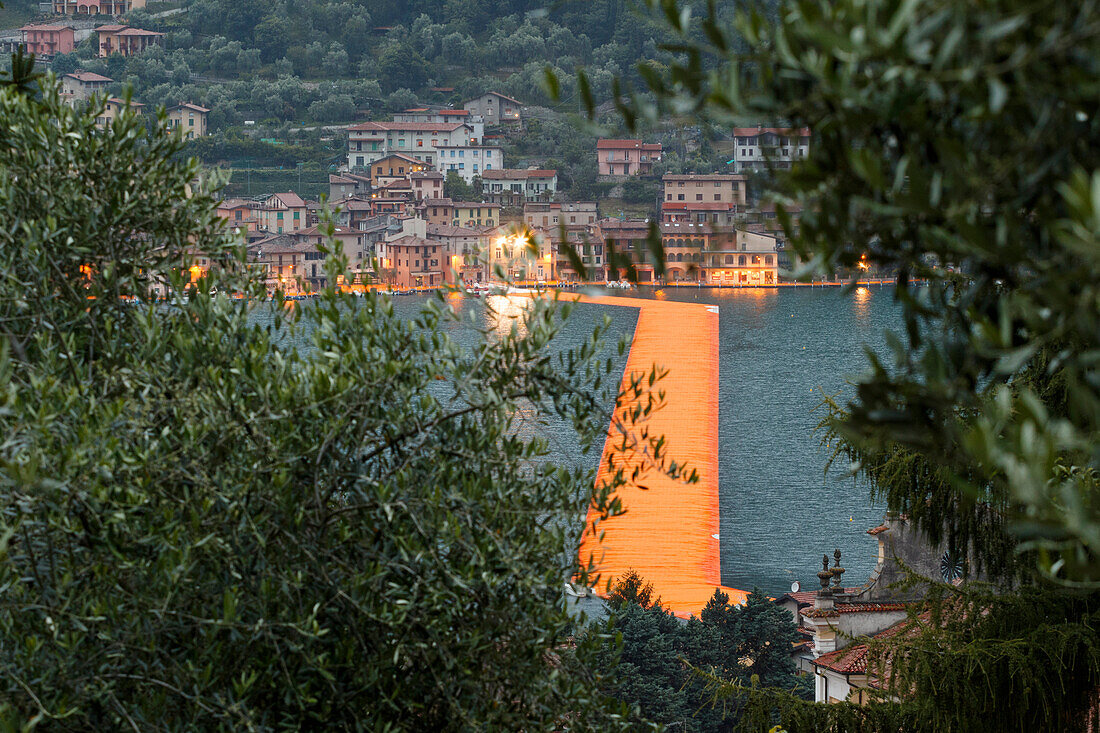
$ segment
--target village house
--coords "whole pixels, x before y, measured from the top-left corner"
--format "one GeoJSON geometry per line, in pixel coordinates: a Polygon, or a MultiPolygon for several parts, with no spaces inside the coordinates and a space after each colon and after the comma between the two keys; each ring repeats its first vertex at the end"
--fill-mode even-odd
{"type": "Polygon", "coordinates": [[[451,268],[450,256],[445,243],[427,238],[427,223],[418,219],[402,221],[402,231],[387,237],[377,244],[377,259],[380,270],[378,274],[381,279],[392,287],[402,288],[421,287],[437,287],[443,285],[451,268]]]}
{"type": "Polygon", "coordinates": [[[232,198],[221,201],[216,208],[216,214],[225,220],[230,230],[240,234],[258,231],[260,219],[258,213],[260,206],[258,202],[252,200],[239,198],[232,198]]]}
{"type": "Polygon", "coordinates": [[[62,95],[69,95],[73,101],[86,101],[96,94],[106,97],[109,85],[114,81],[110,78],[96,73],[80,70],[62,75],[62,95]]]}
{"type": "Polygon", "coordinates": [[[471,143],[475,144],[482,140],[484,132],[484,122],[481,117],[472,115],[469,111],[465,110],[420,108],[413,108],[394,114],[393,121],[398,122],[449,123],[461,122],[471,126],[471,143]]]}
{"type": "Polygon", "coordinates": [[[25,53],[47,59],[59,54],[71,53],[75,46],[75,33],[73,27],[58,25],[47,25],[27,25],[20,28],[21,38],[21,45],[25,53]]]}
{"type": "Polygon", "coordinates": [[[473,127],[462,122],[444,123],[398,122],[367,122],[349,127],[347,166],[349,170],[366,168],[375,161],[393,153],[405,154],[431,167],[436,165],[439,157],[438,146],[470,145],[473,127]]]}
{"type": "Polygon", "coordinates": [[[258,229],[273,233],[291,233],[308,227],[308,207],[305,201],[295,193],[291,192],[274,194],[263,200],[256,210],[258,219],[258,229]]]}
{"type": "MultiPolygon", "coordinates": [[[[457,273],[459,281],[468,283],[488,281],[488,261],[487,257],[488,239],[484,231],[445,224],[428,223],[425,230],[426,238],[432,241],[437,241],[444,245],[449,263],[449,268],[457,273]]],[[[452,274],[448,273],[448,282],[452,281],[452,274]]]]}
{"type": "Polygon", "coordinates": [[[654,163],[661,160],[662,148],[661,144],[647,144],[640,140],[626,139],[599,139],[597,143],[598,174],[602,176],[619,177],[651,174],[654,163]]]}
{"type": "Polygon", "coordinates": [[[792,591],[774,601],[791,612],[802,636],[811,642],[797,645],[793,652],[799,670],[815,675],[815,700],[822,703],[849,702],[864,704],[870,700],[870,692],[881,684],[871,664],[869,640],[913,632],[928,616],[920,609],[927,590],[926,582],[913,582],[917,577],[957,585],[969,578],[968,563],[951,556],[943,542],[935,546],[903,517],[887,513],[882,524],[867,531],[878,543],[876,564],[866,582],[858,587],[843,587],[840,550],[833,553],[834,566],[830,567],[828,554],[822,558],[822,570],[817,573],[821,588],[804,592],[799,583],[792,584],[792,591]]]}
{"type": "Polygon", "coordinates": [[[437,199],[443,197],[444,183],[444,175],[437,171],[417,171],[410,174],[410,179],[415,197],[416,201],[422,201],[426,199],[437,199]]]}
{"type": "Polygon", "coordinates": [[[565,242],[572,246],[586,268],[589,279],[600,281],[606,278],[606,264],[605,245],[597,230],[598,207],[595,202],[528,202],[524,207],[524,222],[528,228],[545,231],[551,249],[555,256],[554,269],[555,277],[560,280],[578,280],[579,276],[568,259],[567,249],[562,246],[565,242]]]}
{"type": "Polygon", "coordinates": [[[485,227],[494,227],[500,223],[500,205],[491,203],[467,202],[454,202],[454,211],[451,224],[455,226],[470,227],[478,226],[485,227]]]}
{"type": "Polygon", "coordinates": [[[475,177],[480,177],[486,170],[503,168],[503,149],[498,146],[478,145],[469,144],[465,145],[442,145],[438,146],[439,156],[439,162],[438,167],[445,175],[454,170],[466,183],[472,183],[475,177]]]}
{"type": "Polygon", "coordinates": [[[542,229],[517,226],[513,224],[503,224],[485,232],[488,272],[491,276],[498,269],[502,271],[509,282],[518,283],[544,283],[555,279],[555,259],[556,251],[549,233],[542,229]]]}
{"type": "MultiPolygon", "coordinates": [[[[364,265],[369,263],[364,262],[364,254],[368,260],[371,253],[363,248],[364,236],[360,230],[345,226],[335,226],[332,235],[332,239],[339,243],[344,254],[348,259],[350,267],[357,270],[363,269],[364,265]]],[[[290,234],[300,242],[313,245],[319,250],[322,245],[327,247],[330,243],[327,234],[318,226],[313,226],[290,234]]],[[[309,263],[304,274],[312,282],[325,277],[323,270],[323,260],[314,260],[309,263]]]]}
{"type": "Polygon", "coordinates": [[[111,16],[122,15],[136,9],[145,9],[147,0],[53,0],[53,13],[61,15],[104,15],[111,16]]]}
{"type": "Polygon", "coordinates": [[[413,172],[420,172],[431,170],[432,166],[409,155],[398,153],[391,153],[372,162],[369,167],[369,180],[372,187],[378,187],[399,179],[405,179],[413,172]]]}
{"type": "Polygon", "coordinates": [[[717,174],[702,175],[698,174],[665,174],[662,178],[663,187],[662,206],[662,220],[667,223],[678,222],[712,223],[718,225],[733,225],[747,208],[747,186],[745,177],[741,175],[717,174]]]}
{"type": "Polygon", "coordinates": [[[528,227],[535,228],[541,228],[552,232],[563,224],[566,229],[582,229],[586,226],[595,224],[598,215],[596,202],[528,202],[524,207],[524,220],[528,227]]]}
{"type": "Polygon", "coordinates": [[[324,286],[326,282],[323,268],[324,254],[319,251],[314,243],[304,241],[289,234],[274,234],[255,241],[248,245],[249,261],[261,270],[268,291],[280,290],[285,293],[294,294],[316,290],[324,286]],[[316,269],[318,275],[311,279],[308,274],[316,269]]]}
{"type": "Polygon", "coordinates": [[[497,125],[505,123],[519,123],[522,118],[522,105],[519,101],[497,92],[489,92],[463,102],[463,109],[475,116],[481,117],[486,125],[497,125]]]}
{"type": "Polygon", "coordinates": [[[761,126],[754,128],[733,128],[733,149],[734,171],[738,173],[745,171],[758,171],[771,168],[778,169],[789,169],[793,161],[805,158],[808,154],[811,134],[809,128],[766,128],[761,126]]]}
{"type": "Polygon", "coordinates": [[[437,198],[425,198],[416,205],[416,217],[426,221],[429,225],[448,226],[455,226],[455,205],[451,198],[441,197],[437,198]]]}
{"type": "Polygon", "coordinates": [[[482,192],[489,201],[512,206],[522,205],[529,201],[549,200],[557,192],[557,171],[546,169],[502,169],[485,170],[482,174],[482,192]]]}
{"type": "Polygon", "coordinates": [[[134,114],[142,114],[144,109],[144,104],[131,100],[127,100],[114,97],[110,97],[103,104],[103,111],[96,118],[96,126],[100,129],[104,129],[123,114],[124,110],[128,110],[134,114]]]}
{"type": "Polygon", "coordinates": [[[162,45],[165,34],[122,25],[105,25],[95,29],[98,36],[98,57],[105,58],[115,53],[126,57],[140,54],[152,45],[162,45]]]}
{"type": "Polygon", "coordinates": [[[178,132],[187,140],[207,135],[207,116],[210,110],[206,108],[190,103],[184,103],[167,109],[167,129],[178,132]]]}
{"type": "Polygon", "coordinates": [[[727,230],[721,233],[712,232],[709,245],[703,256],[701,280],[711,285],[750,286],[772,286],[778,283],[778,252],[776,239],[768,235],[739,230],[727,230]]]}
{"type": "Polygon", "coordinates": [[[370,177],[353,173],[329,174],[329,202],[335,202],[356,195],[367,195],[372,187],[370,177]]]}

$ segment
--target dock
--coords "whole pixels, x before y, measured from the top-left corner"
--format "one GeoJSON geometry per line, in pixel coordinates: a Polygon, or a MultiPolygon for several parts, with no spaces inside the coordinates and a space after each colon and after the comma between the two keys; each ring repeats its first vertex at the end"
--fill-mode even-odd
{"type": "MultiPolygon", "coordinates": [[[[665,393],[665,404],[646,422],[651,435],[665,435],[668,456],[697,470],[698,482],[689,485],[653,471],[644,479],[645,489],[629,485],[618,491],[625,513],[598,523],[599,514],[590,508],[579,552],[582,565],[593,559],[600,575],[596,591],[602,594],[609,581],[632,569],[653,586],[663,605],[681,618],[698,615],[718,587],[728,594],[732,603],[742,603],[749,593],[720,585],[718,419],[719,398],[718,307],[701,304],[626,298],[595,298],[580,296],[582,302],[638,308],[638,320],[623,377],[621,391],[629,387],[631,374],[648,375],[655,363],[669,372],[656,386],[665,393]]],[[[609,478],[608,455],[622,435],[609,425],[596,485],[609,478]]],[[[633,403],[619,404],[618,411],[632,409],[633,403]]],[[[628,476],[632,465],[625,465],[628,476]]]]}

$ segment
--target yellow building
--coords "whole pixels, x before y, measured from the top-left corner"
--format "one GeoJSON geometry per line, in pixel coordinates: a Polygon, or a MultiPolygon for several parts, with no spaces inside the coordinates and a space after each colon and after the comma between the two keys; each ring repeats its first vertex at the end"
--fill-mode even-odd
{"type": "Polygon", "coordinates": [[[186,103],[167,109],[167,129],[174,131],[178,130],[182,137],[189,139],[205,136],[207,132],[207,115],[210,110],[190,103],[186,103]]]}

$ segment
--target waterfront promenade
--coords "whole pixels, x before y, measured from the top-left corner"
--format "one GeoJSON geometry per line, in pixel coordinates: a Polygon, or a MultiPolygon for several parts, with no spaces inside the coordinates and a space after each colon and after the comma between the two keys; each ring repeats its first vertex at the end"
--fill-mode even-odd
{"type": "MultiPolygon", "coordinates": [[[[651,471],[641,482],[647,489],[630,486],[618,491],[626,514],[597,523],[594,531],[603,533],[602,542],[593,532],[593,523],[599,515],[590,509],[580,549],[581,563],[594,559],[600,574],[597,590],[602,593],[608,580],[632,568],[651,584],[664,605],[681,618],[698,614],[720,584],[718,430],[719,368],[717,307],[698,304],[626,298],[597,298],[577,296],[583,302],[633,307],[639,310],[633,341],[623,376],[622,389],[630,385],[630,374],[648,375],[654,364],[667,369],[667,375],[658,384],[666,403],[648,419],[649,434],[665,436],[668,456],[697,470],[698,482],[690,485],[651,471]]],[[[621,437],[610,425],[597,482],[609,478],[608,453],[621,437]]],[[[723,587],[735,604],[744,600],[747,592],[723,587]]],[[[632,401],[618,406],[619,411],[633,409],[632,401]]],[[[634,466],[629,462],[623,467],[628,477],[634,466]]]]}

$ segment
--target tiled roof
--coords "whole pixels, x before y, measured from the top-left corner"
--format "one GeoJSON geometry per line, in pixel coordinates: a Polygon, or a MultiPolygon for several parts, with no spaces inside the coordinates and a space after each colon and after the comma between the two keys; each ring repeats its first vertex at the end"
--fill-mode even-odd
{"type": "Polygon", "coordinates": [[[441,180],[444,179],[444,175],[438,171],[430,170],[432,171],[415,171],[411,173],[411,178],[416,179],[437,179],[441,180]]]}
{"type": "Polygon", "coordinates": [[[170,112],[179,109],[189,109],[203,113],[207,113],[211,110],[192,103],[183,103],[173,107],[168,110],[170,112]]]}
{"type": "Polygon", "coordinates": [[[129,26],[121,25],[104,25],[96,28],[95,29],[96,32],[117,32],[125,29],[129,26]]]}
{"type": "Polygon", "coordinates": [[[426,165],[425,163],[411,156],[400,153],[390,153],[368,165],[374,165],[382,161],[392,158],[397,158],[416,165],[426,165]]]}
{"type": "Polygon", "coordinates": [[[454,202],[449,198],[427,198],[423,200],[423,205],[430,206],[444,207],[453,206],[454,202]]]}
{"type": "Polygon", "coordinates": [[[114,80],[110,78],[93,72],[79,71],[64,75],[85,83],[90,83],[103,82],[108,83],[114,80]]]}
{"type": "MultiPolygon", "coordinates": [[[[823,667],[844,674],[866,674],[870,648],[867,643],[854,643],[844,648],[823,654],[810,662],[815,666],[823,667]]],[[[907,618],[872,636],[872,638],[880,640],[892,637],[902,632],[909,634],[919,631],[921,622],[907,618]]],[[[920,617],[927,621],[927,613],[920,617]]]]}
{"type": "Polygon", "coordinates": [[[600,139],[597,143],[597,150],[612,149],[636,149],[650,151],[660,151],[663,147],[659,144],[648,144],[636,139],[600,139]]]}
{"type": "Polygon", "coordinates": [[[447,116],[462,117],[469,116],[471,113],[467,110],[439,110],[438,114],[442,116],[447,116]]]}
{"type": "Polygon", "coordinates": [[[666,210],[714,211],[730,211],[741,204],[733,202],[702,202],[698,201],[694,202],[685,201],[683,202],[666,202],[662,204],[662,208],[666,210]]]}
{"type": "Polygon", "coordinates": [[[429,223],[426,228],[427,234],[432,235],[445,237],[462,236],[476,236],[482,233],[472,229],[458,226],[446,225],[442,225],[429,223]]]}
{"type": "MultiPolygon", "coordinates": [[[[777,598],[776,601],[781,602],[788,599],[793,600],[800,606],[811,604],[815,601],[819,591],[815,590],[812,591],[802,591],[785,593],[777,598]]],[[[843,592],[847,594],[854,594],[860,591],[860,587],[853,587],[851,588],[844,588],[843,592]]]]}
{"type": "Polygon", "coordinates": [[[888,530],[889,529],[887,525],[884,524],[867,530],[867,534],[872,535],[877,535],[888,530]]]}
{"type": "Polygon", "coordinates": [[[19,31],[25,31],[54,32],[66,30],[74,30],[68,26],[43,24],[45,25],[27,25],[20,28],[19,31]]]}
{"type": "Polygon", "coordinates": [[[299,207],[305,207],[305,201],[294,192],[287,192],[283,193],[276,193],[271,197],[279,199],[284,205],[292,208],[299,207]]]}
{"type": "Polygon", "coordinates": [[[746,176],[739,174],[666,174],[662,176],[662,181],[742,181],[746,180],[746,176]]]}
{"type": "Polygon", "coordinates": [[[811,134],[809,128],[786,128],[764,127],[747,127],[743,128],[733,128],[733,136],[743,136],[750,137],[768,133],[780,135],[791,135],[808,136],[811,134]]]}
{"type": "Polygon", "coordinates": [[[163,36],[163,33],[134,28],[126,28],[126,29],[118,32],[117,36],[163,36]]]}
{"type": "Polygon", "coordinates": [[[464,104],[481,98],[485,96],[496,96],[514,103],[518,105],[522,105],[522,103],[515,99],[498,92],[490,91],[476,97],[471,98],[465,101],[464,104]]]}
{"type": "Polygon", "coordinates": [[[557,171],[553,169],[487,169],[482,174],[482,178],[489,180],[502,180],[536,178],[549,178],[557,176],[557,171]]]}
{"type": "Polygon", "coordinates": [[[875,602],[857,602],[851,603],[837,602],[832,610],[812,608],[804,610],[800,613],[805,617],[816,618],[827,617],[849,613],[867,613],[901,611],[905,610],[909,604],[902,602],[879,603],[875,602]]]}
{"type": "Polygon", "coordinates": [[[416,122],[366,122],[347,128],[352,131],[372,131],[376,132],[397,131],[430,132],[451,132],[465,125],[465,123],[438,123],[416,122]]]}
{"type": "Polygon", "coordinates": [[[355,180],[342,175],[330,174],[329,177],[329,184],[353,184],[357,182],[355,180]]]}

